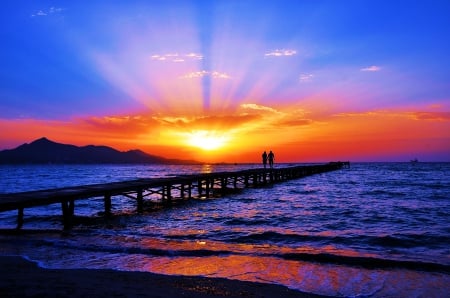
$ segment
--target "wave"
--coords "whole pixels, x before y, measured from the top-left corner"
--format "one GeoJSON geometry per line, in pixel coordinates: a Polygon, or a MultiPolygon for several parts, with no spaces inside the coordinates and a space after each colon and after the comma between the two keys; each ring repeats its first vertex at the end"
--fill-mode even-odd
{"type": "Polygon", "coordinates": [[[342,265],[361,267],[369,269],[405,269],[412,270],[433,272],[450,273],[450,265],[441,264],[429,262],[415,261],[402,260],[386,259],[370,257],[348,256],[320,253],[316,254],[304,253],[287,253],[280,256],[287,260],[306,261],[310,262],[327,263],[342,265]]]}
{"type": "Polygon", "coordinates": [[[265,232],[259,233],[254,233],[242,236],[235,237],[231,240],[232,242],[249,243],[254,243],[270,241],[273,242],[286,242],[284,243],[292,242],[296,243],[310,241],[321,241],[325,240],[330,237],[320,236],[309,235],[291,234],[285,234],[272,231],[265,232]]]}
{"type": "Polygon", "coordinates": [[[362,192],[361,195],[364,196],[368,196],[383,197],[394,198],[405,197],[409,194],[405,192],[397,190],[381,189],[375,189],[373,190],[367,190],[362,192]]]}
{"type": "Polygon", "coordinates": [[[227,220],[226,221],[225,219],[224,224],[229,225],[243,225],[250,226],[259,225],[263,225],[271,223],[271,219],[269,218],[265,219],[261,218],[262,219],[248,218],[235,218],[227,220]]]}
{"type": "Polygon", "coordinates": [[[438,236],[414,234],[404,234],[402,235],[391,235],[380,237],[367,237],[366,235],[367,240],[366,241],[369,245],[373,245],[385,247],[393,247],[408,248],[425,246],[429,247],[435,245],[444,245],[450,243],[450,238],[443,236],[438,236]]]}
{"type": "Polygon", "coordinates": [[[450,244],[450,238],[443,235],[406,234],[390,235],[379,237],[381,236],[357,235],[332,235],[334,236],[315,234],[285,234],[272,231],[266,231],[268,232],[255,233],[239,236],[229,239],[231,242],[246,243],[254,243],[269,242],[283,244],[294,243],[298,244],[305,243],[312,243],[324,245],[329,244],[338,245],[342,244],[347,246],[370,247],[376,246],[386,248],[404,248],[427,247],[446,247],[449,242],[450,244]]]}
{"type": "Polygon", "coordinates": [[[70,249],[82,251],[84,256],[90,253],[115,254],[134,255],[140,255],[175,258],[180,257],[191,257],[200,258],[205,257],[228,256],[269,257],[282,259],[290,261],[297,261],[312,262],[322,264],[329,264],[362,268],[369,269],[399,269],[432,272],[436,272],[450,274],[450,265],[431,262],[411,260],[388,259],[376,257],[356,256],[351,256],[328,253],[316,253],[300,252],[288,253],[256,252],[258,251],[248,252],[235,251],[224,249],[220,250],[208,249],[166,249],[130,246],[125,247],[106,245],[84,244],[79,242],[67,243],[41,240],[26,240],[27,244],[36,247],[44,247],[46,246],[58,249],[70,249]]]}
{"type": "Polygon", "coordinates": [[[316,189],[292,189],[288,191],[289,194],[300,195],[310,195],[314,194],[319,193],[320,189],[318,188],[316,189]]]}

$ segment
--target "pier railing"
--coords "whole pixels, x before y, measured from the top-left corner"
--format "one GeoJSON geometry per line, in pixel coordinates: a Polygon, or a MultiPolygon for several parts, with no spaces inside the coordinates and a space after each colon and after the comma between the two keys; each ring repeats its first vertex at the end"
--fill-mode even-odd
{"type": "Polygon", "coordinates": [[[16,193],[0,194],[0,212],[6,211],[17,210],[17,230],[24,225],[24,209],[60,203],[61,205],[64,230],[72,227],[76,201],[97,197],[102,197],[104,201],[104,216],[111,216],[112,198],[121,195],[136,200],[137,212],[144,212],[144,202],[158,202],[164,205],[170,205],[177,200],[187,200],[195,198],[207,198],[229,192],[230,190],[264,186],[289,180],[340,169],[349,166],[349,162],[332,162],[327,164],[315,165],[286,167],[269,169],[251,169],[228,172],[218,172],[176,176],[169,178],[149,178],[118,182],[88,185],[22,192],[16,193]]]}

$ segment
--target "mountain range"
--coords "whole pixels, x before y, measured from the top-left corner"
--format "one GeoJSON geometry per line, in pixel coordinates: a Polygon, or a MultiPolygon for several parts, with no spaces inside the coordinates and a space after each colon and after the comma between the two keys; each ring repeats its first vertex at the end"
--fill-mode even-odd
{"type": "Polygon", "coordinates": [[[23,144],[14,149],[0,151],[0,164],[109,164],[166,164],[200,164],[196,161],[188,160],[169,159],[162,157],[148,154],[140,150],[133,150],[122,152],[107,146],[97,146],[91,145],[80,147],[74,145],[57,143],[44,137],[31,142],[23,144]]]}

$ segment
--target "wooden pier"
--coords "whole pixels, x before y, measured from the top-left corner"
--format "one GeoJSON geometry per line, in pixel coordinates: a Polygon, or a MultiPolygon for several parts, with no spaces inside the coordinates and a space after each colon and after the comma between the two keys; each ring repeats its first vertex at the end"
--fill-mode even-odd
{"type": "Polygon", "coordinates": [[[229,172],[219,172],[178,176],[169,178],[155,178],[139,179],[127,181],[88,185],[5,194],[0,194],[0,212],[6,211],[17,210],[17,230],[24,225],[24,209],[39,206],[54,204],[61,204],[63,224],[66,230],[71,228],[75,209],[75,201],[84,200],[96,197],[102,197],[104,201],[104,216],[111,216],[112,198],[121,195],[130,198],[136,201],[137,212],[144,212],[144,202],[149,201],[170,205],[176,200],[188,200],[194,198],[209,198],[216,194],[226,193],[230,190],[253,187],[260,187],[289,180],[340,169],[349,166],[349,162],[333,162],[327,164],[266,169],[252,169],[229,172]]]}

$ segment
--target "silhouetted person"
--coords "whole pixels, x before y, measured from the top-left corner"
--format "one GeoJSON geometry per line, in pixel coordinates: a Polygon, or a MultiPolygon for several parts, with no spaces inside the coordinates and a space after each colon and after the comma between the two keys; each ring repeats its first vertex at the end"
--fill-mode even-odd
{"type": "Polygon", "coordinates": [[[268,155],[268,159],[270,168],[273,168],[274,159],[275,157],[273,152],[271,150],[268,155]]]}
{"type": "Polygon", "coordinates": [[[265,150],[262,155],[262,160],[264,167],[265,168],[266,168],[268,156],[265,150]]]}

